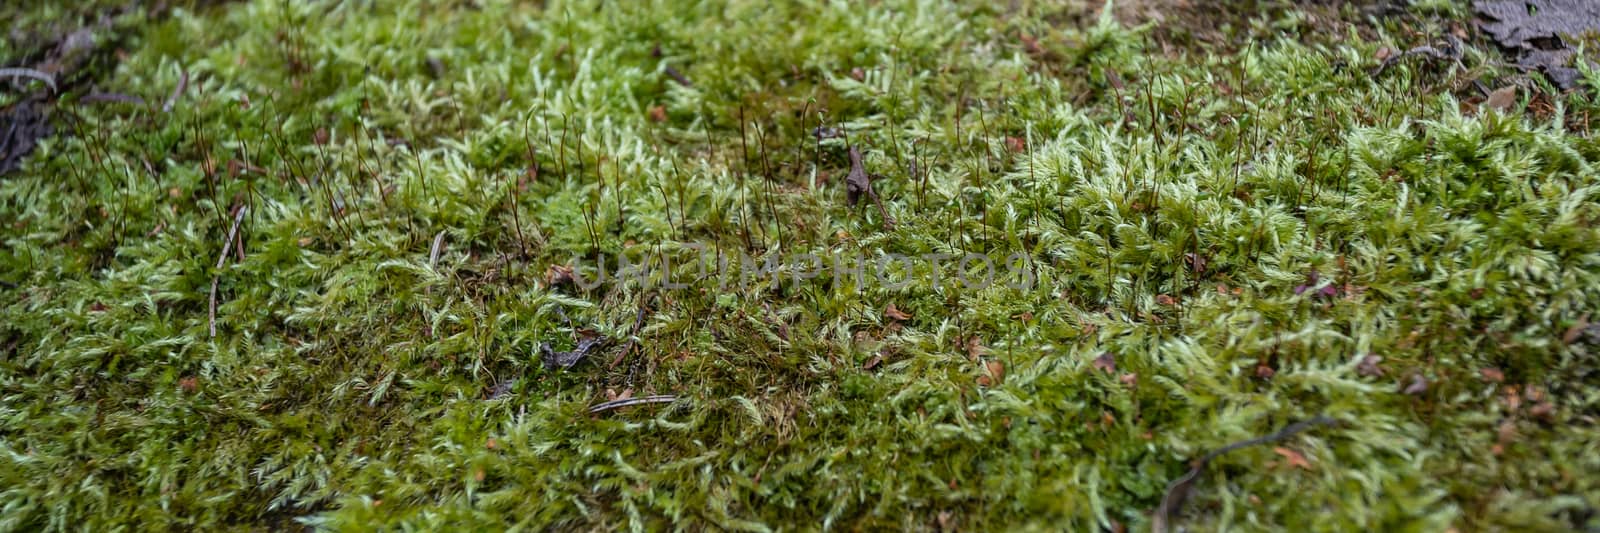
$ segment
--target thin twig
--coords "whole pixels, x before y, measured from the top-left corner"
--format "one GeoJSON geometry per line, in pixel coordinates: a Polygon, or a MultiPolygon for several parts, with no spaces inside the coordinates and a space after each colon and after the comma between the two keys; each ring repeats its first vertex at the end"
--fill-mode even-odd
{"type": "Polygon", "coordinates": [[[628,341],[615,359],[610,364],[607,368],[613,368],[629,355],[638,344],[638,335],[644,323],[649,304],[651,297],[647,295],[641,302],[637,311],[636,319],[631,328],[628,341]]]}
{"type": "Polygon", "coordinates": [[[691,81],[683,74],[676,69],[670,66],[664,68],[665,74],[684,87],[692,87],[693,85],[691,81]]]}
{"type": "Polygon", "coordinates": [[[51,75],[38,70],[27,68],[0,68],[0,78],[11,78],[22,77],[29,78],[44,82],[50,88],[52,92],[58,92],[58,88],[54,79],[51,75]]]}
{"type": "Polygon", "coordinates": [[[655,395],[649,396],[616,400],[604,402],[591,406],[588,411],[593,414],[624,407],[646,404],[669,403],[675,402],[679,399],[673,395],[655,395]]]}
{"type": "Polygon", "coordinates": [[[221,274],[220,270],[225,264],[229,250],[233,246],[239,226],[248,208],[241,206],[235,215],[233,222],[227,235],[226,241],[214,267],[219,271],[214,274],[211,284],[209,298],[209,331],[212,338],[217,335],[216,325],[217,293],[221,274]]]}
{"type": "Polygon", "coordinates": [[[1208,453],[1195,462],[1191,470],[1168,485],[1161,503],[1155,513],[1151,531],[1162,533],[1169,531],[1191,489],[1210,462],[1219,456],[1238,449],[1283,440],[1314,427],[1337,424],[1338,420],[1325,416],[1319,416],[1292,424],[1275,433],[1233,443],[1208,453]]]}
{"type": "Polygon", "coordinates": [[[173,91],[163,104],[162,109],[163,113],[170,113],[173,109],[175,104],[185,91],[189,82],[189,74],[186,69],[182,69],[180,79],[173,91]]]}

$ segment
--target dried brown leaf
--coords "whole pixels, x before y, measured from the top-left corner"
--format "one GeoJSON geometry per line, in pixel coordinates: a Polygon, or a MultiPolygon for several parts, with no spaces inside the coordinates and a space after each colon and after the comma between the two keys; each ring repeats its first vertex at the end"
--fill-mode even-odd
{"type": "Polygon", "coordinates": [[[993,360],[986,363],[986,367],[988,374],[992,376],[995,383],[998,383],[1003,381],[1005,374],[1005,368],[1003,363],[997,360],[993,360]]]}
{"type": "Polygon", "coordinates": [[[871,370],[880,365],[883,361],[883,357],[881,353],[879,354],[875,354],[862,366],[863,370],[871,370]]]}
{"type": "Polygon", "coordinates": [[[1479,372],[1483,379],[1490,382],[1497,383],[1503,382],[1505,378],[1504,373],[1498,369],[1491,367],[1480,368],[1479,372]]]}
{"type": "Polygon", "coordinates": [[[1284,447],[1274,447],[1273,452],[1285,458],[1290,466],[1307,470],[1311,470],[1311,464],[1304,455],[1297,451],[1284,447]]]}
{"type": "Polygon", "coordinates": [[[883,312],[884,316],[895,321],[904,321],[912,319],[912,315],[904,312],[897,308],[896,304],[890,303],[883,312]]]}
{"type": "Polygon", "coordinates": [[[1491,92],[1486,101],[1487,106],[1503,113],[1510,112],[1517,101],[1517,87],[1513,85],[1501,88],[1491,92]]]}

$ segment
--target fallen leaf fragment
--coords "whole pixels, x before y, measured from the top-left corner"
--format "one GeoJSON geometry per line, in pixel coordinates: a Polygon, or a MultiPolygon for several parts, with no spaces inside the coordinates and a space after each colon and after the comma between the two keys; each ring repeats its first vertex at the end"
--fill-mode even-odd
{"type": "Polygon", "coordinates": [[[1004,364],[1000,361],[994,360],[986,363],[986,367],[988,371],[989,375],[993,376],[993,380],[997,383],[1003,380],[1005,373],[1004,364]]]}
{"type": "Polygon", "coordinates": [[[1479,370],[1479,372],[1484,380],[1495,383],[1499,383],[1504,381],[1505,377],[1503,372],[1493,367],[1486,367],[1479,370]]]}
{"type": "Polygon", "coordinates": [[[1304,455],[1297,451],[1284,447],[1274,447],[1273,451],[1284,458],[1290,466],[1307,470],[1312,470],[1311,465],[1304,455]]]}
{"type": "Polygon", "coordinates": [[[897,308],[895,304],[892,303],[887,306],[883,312],[884,316],[896,321],[904,321],[912,319],[912,315],[904,312],[897,308]]]}
{"type": "Polygon", "coordinates": [[[1517,86],[1508,86],[1492,91],[1486,102],[1489,107],[1503,113],[1509,112],[1516,103],[1517,95],[1517,86]]]}
{"type": "Polygon", "coordinates": [[[978,336],[974,335],[968,337],[965,342],[964,349],[969,358],[975,360],[985,352],[985,348],[981,345],[981,341],[978,336]]]}
{"type": "Polygon", "coordinates": [[[1564,344],[1572,344],[1578,340],[1584,333],[1586,329],[1590,326],[1589,320],[1589,315],[1586,314],[1565,331],[1562,338],[1564,344]]]}
{"type": "Polygon", "coordinates": [[[1008,149],[1014,153],[1021,153],[1027,151],[1026,141],[1019,137],[1007,136],[1005,140],[1008,149]]]}

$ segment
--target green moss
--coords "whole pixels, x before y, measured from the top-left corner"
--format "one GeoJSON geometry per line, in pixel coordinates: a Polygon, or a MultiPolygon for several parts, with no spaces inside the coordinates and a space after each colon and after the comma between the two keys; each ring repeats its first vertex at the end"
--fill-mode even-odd
{"type": "MultiPolygon", "coordinates": [[[[578,527],[645,529],[1146,528],[1167,486],[1205,452],[1321,414],[1341,424],[1220,457],[1200,479],[1180,523],[1200,529],[1547,530],[1595,527],[1595,351],[1580,327],[1600,309],[1599,148],[1587,131],[1597,86],[1557,96],[1527,90],[1507,112],[1475,103],[1472,79],[1496,87],[1517,81],[1486,48],[1471,48],[1459,66],[1412,57],[1376,75],[1376,50],[1421,45],[1466,10],[1446,1],[1394,19],[1338,10],[1364,30],[1327,34],[1314,16],[1281,5],[1229,26],[1230,43],[1171,42],[1082,8],[995,7],[941,3],[443,2],[256,2],[194,7],[127,23],[128,54],[98,88],[156,104],[63,104],[62,131],[0,184],[0,510],[0,529],[435,528],[578,527]],[[686,290],[613,283],[588,292],[558,281],[551,266],[572,266],[697,243],[726,255],[1024,254],[1041,283],[1029,288],[835,286],[825,277],[768,289],[696,281],[686,290]],[[849,145],[859,146],[887,215],[844,201],[849,145]],[[585,327],[614,340],[568,371],[542,368],[539,347],[570,351],[585,327]],[[590,414],[589,406],[621,393],[679,395],[679,402],[590,414]],[[186,76],[188,88],[167,113],[160,106],[186,76]],[[238,248],[224,249],[239,208],[238,248]]],[[[20,10],[29,25],[80,17],[39,6],[20,10]]]]}

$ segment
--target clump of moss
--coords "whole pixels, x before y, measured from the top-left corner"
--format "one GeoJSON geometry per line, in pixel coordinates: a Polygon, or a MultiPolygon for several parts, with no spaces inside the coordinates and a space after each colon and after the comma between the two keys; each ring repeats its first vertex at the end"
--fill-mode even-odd
{"type": "Polygon", "coordinates": [[[173,106],[62,102],[62,130],[1,184],[0,529],[591,527],[618,528],[1146,528],[1168,485],[1205,452],[1320,415],[1339,424],[1220,457],[1207,468],[1178,519],[1196,528],[1553,529],[1593,527],[1597,500],[1593,320],[1600,305],[1599,148],[1586,131],[1597,87],[1564,94],[1504,71],[1473,45],[1459,61],[1404,61],[1376,73],[1383,48],[1407,49],[1448,28],[1458,5],[1388,18],[1339,11],[1363,31],[1326,35],[1291,8],[1244,20],[1226,43],[1169,42],[1081,7],[1017,9],[908,0],[873,5],[646,2],[258,2],[187,8],[140,23],[118,67],[97,89],[173,106]],[[1025,256],[1034,286],[833,285],[830,278],[728,288],[680,263],[681,289],[638,280],[583,289],[569,277],[621,253],[703,252],[725,257],[1025,256]],[[845,201],[853,146],[885,210],[845,201]],[[569,351],[594,338],[609,339],[571,369],[545,368],[540,350],[569,351]],[[1472,81],[1523,86],[1511,105],[1479,103],[1472,81]],[[591,414],[596,402],[657,393],[679,400],[591,414]]]}

